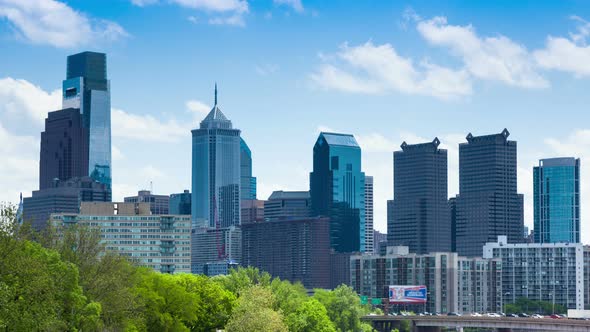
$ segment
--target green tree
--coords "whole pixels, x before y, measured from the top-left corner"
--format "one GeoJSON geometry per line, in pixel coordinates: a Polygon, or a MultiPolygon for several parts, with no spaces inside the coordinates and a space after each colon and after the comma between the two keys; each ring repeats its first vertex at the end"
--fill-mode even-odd
{"type": "Polygon", "coordinates": [[[315,290],[314,298],[324,305],[327,310],[328,315],[338,331],[349,332],[353,332],[366,330],[370,331],[371,329],[368,325],[361,322],[360,318],[369,313],[370,309],[366,306],[361,306],[359,297],[351,287],[345,285],[341,285],[332,291],[328,291],[319,289],[315,290]]]}
{"type": "Polygon", "coordinates": [[[228,275],[214,277],[215,281],[220,283],[224,288],[239,296],[242,291],[256,285],[267,287],[270,286],[271,278],[270,274],[266,272],[261,272],[258,268],[251,267],[243,268],[241,267],[237,269],[232,269],[228,275]]]}
{"type": "Polygon", "coordinates": [[[306,290],[302,284],[298,282],[296,283],[292,283],[286,280],[280,280],[280,278],[274,278],[270,284],[270,288],[274,296],[276,305],[275,309],[280,310],[285,317],[296,311],[304,302],[308,300],[308,296],[306,290]]]}
{"type": "Polygon", "coordinates": [[[281,313],[273,309],[275,302],[272,293],[269,289],[259,285],[255,285],[244,290],[238,302],[226,327],[226,332],[250,332],[254,331],[261,332],[284,332],[288,331],[287,327],[283,321],[283,317],[281,313]]]}
{"type": "Polygon", "coordinates": [[[286,321],[290,332],[336,332],[334,325],[328,316],[326,308],[318,301],[313,298],[301,304],[297,310],[289,315],[286,321]]]}

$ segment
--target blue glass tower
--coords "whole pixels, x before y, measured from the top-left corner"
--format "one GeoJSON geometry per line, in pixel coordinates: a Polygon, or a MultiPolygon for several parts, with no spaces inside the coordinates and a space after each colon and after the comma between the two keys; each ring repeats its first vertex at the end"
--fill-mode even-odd
{"type": "Polygon", "coordinates": [[[361,150],[354,136],[346,134],[329,133],[321,132],[313,149],[313,170],[310,174],[310,189],[312,213],[317,216],[326,216],[330,218],[330,242],[333,249],[338,252],[365,252],[365,176],[361,168],[361,150]]]}
{"type": "Polygon", "coordinates": [[[580,159],[570,158],[541,159],[538,167],[534,167],[534,237],[536,243],[550,243],[561,242],[580,243],[580,159]]]}
{"type": "Polygon", "coordinates": [[[257,193],[256,190],[256,177],[252,177],[252,154],[250,149],[244,140],[240,137],[240,150],[241,184],[241,200],[256,200],[257,193]]]}
{"type": "Polygon", "coordinates": [[[106,185],[110,189],[112,184],[111,173],[111,116],[110,93],[110,82],[107,77],[106,53],[84,52],[67,57],[67,76],[63,83],[63,108],[74,108],[79,109],[82,116],[83,127],[88,129],[88,175],[95,180],[106,185]]]}
{"type": "Polygon", "coordinates": [[[240,130],[232,128],[232,123],[221,111],[217,103],[217,87],[215,93],[215,104],[210,112],[200,124],[200,128],[192,130],[192,221],[194,227],[207,227],[224,228],[232,226],[238,226],[240,222],[240,130]]]}

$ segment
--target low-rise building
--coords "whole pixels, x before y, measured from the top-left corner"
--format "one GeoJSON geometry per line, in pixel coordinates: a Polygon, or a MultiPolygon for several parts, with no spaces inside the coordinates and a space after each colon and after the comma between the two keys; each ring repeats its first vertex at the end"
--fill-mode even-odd
{"type": "Polygon", "coordinates": [[[191,247],[191,216],[165,215],[151,215],[149,203],[81,202],[80,213],[60,213],[51,215],[51,223],[59,229],[73,225],[94,227],[100,230],[102,242],[108,250],[116,252],[133,260],[142,266],[148,267],[163,273],[169,273],[190,272],[191,247]]]}

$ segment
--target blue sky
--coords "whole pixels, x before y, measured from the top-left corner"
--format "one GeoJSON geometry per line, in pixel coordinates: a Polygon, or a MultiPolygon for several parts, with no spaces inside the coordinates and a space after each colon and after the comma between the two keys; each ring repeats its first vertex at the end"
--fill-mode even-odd
{"type": "Polygon", "coordinates": [[[375,225],[378,230],[386,231],[386,200],[393,196],[392,153],[405,140],[413,144],[439,137],[449,152],[449,196],[458,191],[457,146],[470,131],[475,135],[500,132],[505,126],[519,144],[519,191],[525,194],[525,225],[532,226],[532,168],[539,158],[566,156],[582,157],[583,241],[590,242],[590,228],[584,225],[590,215],[588,189],[590,146],[589,84],[590,80],[590,5],[585,1],[436,1],[179,0],[0,0],[0,151],[4,157],[0,165],[0,201],[16,202],[21,191],[26,195],[37,188],[39,138],[47,112],[61,108],[60,85],[65,76],[66,55],[88,50],[108,53],[108,75],[111,80],[113,115],[113,165],[114,199],[120,199],[152,184],[156,193],[170,194],[190,187],[190,128],[195,128],[213,103],[213,85],[219,83],[219,104],[251,147],[261,200],[275,190],[307,190],[313,146],[320,129],[354,133],[363,149],[364,172],[375,177],[375,225]]]}

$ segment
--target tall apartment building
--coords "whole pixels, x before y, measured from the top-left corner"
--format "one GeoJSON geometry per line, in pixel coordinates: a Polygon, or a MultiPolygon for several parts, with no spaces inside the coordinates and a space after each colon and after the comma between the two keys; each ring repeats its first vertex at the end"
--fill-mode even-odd
{"type": "Polygon", "coordinates": [[[139,190],[137,196],[133,196],[125,197],[124,200],[125,203],[143,203],[141,202],[149,203],[152,214],[159,215],[169,214],[170,196],[166,195],[159,195],[153,194],[148,190],[139,190]]]}
{"type": "Polygon", "coordinates": [[[195,274],[203,274],[211,276],[219,274],[227,274],[231,268],[241,263],[242,252],[242,233],[241,228],[234,226],[219,229],[211,228],[194,228],[191,236],[192,242],[191,272],[195,274]]]}
{"type": "Polygon", "coordinates": [[[30,222],[33,228],[38,231],[44,229],[50,219],[51,213],[80,213],[80,202],[111,202],[111,191],[106,184],[100,183],[87,176],[80,178],[76,177],[65,180],[55,180],[51,186],[37,191],[32,191],[32,197],[27,197],[23,199],[22,212],[22,219],[26,222],[30,222]]]}
{"type": "Polygon", "coordinates": [[[502,270],[502,291],[504,303],[513,303],[519,298],[523,297],[533,300],[540,300],[562,305],[569,309],[584,309],[585,298],[584,283],[584,248],[582,244],[576,243],[530,243],[510,244],[506,236],[499,236],[496,242],[486,243],[483,249],[483,258],[501,258],[502,270]]]}
{"type": "Polygon", "coordinates": [[[358,294],[372,298],[388,299],[389,286],[427,286],[427,304],[390,305],[392,311],[406,310],[436,312],[444,313],[449,312],[459,312],[463,313],[478,312],[500,312],[502,307],[501,286],[501,269],[500,260],[496,259],[466,258],[450,252],[437,252],[425,254],[410,253],[407,246],[390,247],[384,255],[354,255],[350,258],[351,286],[356,290],[358,294]]]}
{"type": "Polygon", "coordinates": [[[365,251],[369,253],[373,253],[376,245],[374,241],[374,211],[373,188],[373,176],[365,176],[365,222],[366,226],[365,237],[365,251]]]}
{"type": "Polygon", "coordinates": [[[286,219],[293,218],[298,219],[311,217],[311,199],[308,191],[280,191],[274,191],[264,203],[264,219],[267,220],[286,219]]]}
{"type": "Polygon", "coordinates": [[[312,215],[330,217],[330,236],[331,247],[338,252],[362,252],[366,250],[365,193],[365,175],[362,171],[361,162],[361,150],[354,136],[346,134],[330,133],[321,132],[313,148],[313,170],[310,174],[310,190],[312,215]]]}
{"type": "Polygon", "coordinates": [[[465,256],[481,256],[483,244],[496,241],[497,236],[506,235],[509,243],[523,243],[523,195],[517,193],[517,142],[508,140],[510,133],[505,129],[499,134],[480,136],[467,135],[467,143],[459,144],[459,194],[456,198],[456,249],[459,254],[465,256]]]}
{"type": "Polygon", "coordinates": [[[391,221],[388,226],[388,236],[391,240],[390,245],[399,246],[408,246],[411,252],[422,254],[433,252],[451,252],[451,220],[448,205],[447,150],[439,149],[440,141],[436,137],[432,142],[428,143],[410,145],[405,142],[401,145],[402,150],[394,152],[394,198],[391,209],[387,209],[394,215],[390,216],[391,221]]]}
{"type": "Polygon", "coordinates": [[[534,181],[534,237],[536,243],[546,243],[565,242],[576,243],[580,242],[580,159],[570,158],[552,158],[539,160],[539,166],[534,167],[533,177],[534,181]]]}
{"type": "Polygon", "coordinates": [[[330,254],[329,231],[329,219],[318,217],[313,218],[300,218],[278,219],[256,223],[243,223],[242,228],[242,264],[246,266],[252,266],[269,273],[273,276],[293,282],[300,281],[307,288],[330,288],[330,254]]]}
{"type": "Polygon", "coordinates": [[[138,262],[139,265],[151,268],[162,273],[190,273],[191,245],[191,220],[189,216],[157,215],[152,215],[147,203],[81,202],[80,213],[59,213],[51,215],[51,221],[58,229],[72,225],[86,226],[100,229],[101,239],[107,250],[111,250],[138,262]]]}

